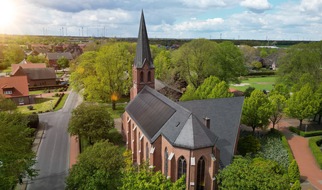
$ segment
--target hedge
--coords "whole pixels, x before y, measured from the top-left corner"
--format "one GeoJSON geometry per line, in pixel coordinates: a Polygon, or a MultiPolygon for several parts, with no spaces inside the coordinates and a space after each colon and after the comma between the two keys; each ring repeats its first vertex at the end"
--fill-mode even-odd
{"type": "Polygon", "coordinates": [[[322,137],[320,136],[318,137],[313,137],[309,139],[309,146],[317,162],[320,167],[321,170],[322,168],[322,153],[319,146],[318,147],[317,142],[322,140],[322,137]]]}
{"type": "Polygon", "coordinates": [[[310,137],[322,135],[322,130],[312,131],[305,132],[298,129],[299,128],[294,127],[290,126],[292,127],[289,127],[289,130],[292,132],[304,137],[310,137]]]}
{"type": "Polygon", "coordinates": [[[287,150],[289,163],[290,163],[294,160],[294,156],[291,149],[285,136],[283,134],[282,139],[282,143],[286,150],[287,150]]]}

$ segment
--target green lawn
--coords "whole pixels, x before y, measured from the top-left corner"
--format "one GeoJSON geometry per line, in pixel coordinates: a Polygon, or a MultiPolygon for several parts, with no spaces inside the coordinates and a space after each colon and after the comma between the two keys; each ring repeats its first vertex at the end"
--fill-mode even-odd
{"type": "Polygon", "coordinates": [[[269,90],[269,91],[273,89],[273,85],[275,84],[277,76],[270,76],[268,77],[259,77],[249,78],[245,80],[242,80],[240,84],[231,84],[230,87],[241,91],[245,91],[250,86],[260,90],[269,90]]]}
{"type": "Polygon", "coordinates": [[[58,99],[58,97],[50,97],[46,98],[36,98],[35,101],[37,103],[33,104],[32,103],[33,109],[34,110],[29,110],[27,107],[30,105],[18,106],[18,111],[20,111],[22,113],[27,113],[40,112],[44,112],[52,110],[53,107],[56,103],[58,99]]]}
{"type": "Polygon", "coordinates": [[[116,106],[116,110],[112,110],[112,105],[110,104],[108,104],[108,108],[112,116],[112,118],[117,119],[115,118],[120,118],[120,116],[124,113],[125,109],[125,108],[127,104],[121,103],[117,103],[116,106]]]}

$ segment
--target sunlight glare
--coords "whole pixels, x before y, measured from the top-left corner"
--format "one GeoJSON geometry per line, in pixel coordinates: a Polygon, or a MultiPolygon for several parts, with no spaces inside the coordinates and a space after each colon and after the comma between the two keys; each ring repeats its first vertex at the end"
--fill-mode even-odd
{"type": "Polygon", "coordinates": [[[0,27],[8,27],[14,20],[16,12],[15,7],[12,1],[13,0],[0,0],[0,27]]]}

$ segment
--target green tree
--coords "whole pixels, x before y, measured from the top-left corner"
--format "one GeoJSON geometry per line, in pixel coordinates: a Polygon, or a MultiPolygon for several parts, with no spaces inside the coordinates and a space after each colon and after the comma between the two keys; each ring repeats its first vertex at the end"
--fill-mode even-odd
{"type": "Polygon", "coordinates": [[[195,91],[192,86],[188,86],[187,90],[180,99],[182,101],[192,100],[197,99],[203,99],[218,98],[222,98],[231,97],[234,95],[233,94],[229,92],[229,87],[226,82],[222,81],[220,81],[217,77],[213,76],[211,76],[204,80],[204,81],[195,91]]]}
{"type": "Polygon", "coordinates": [[[123,190],[144,190],[148,189],[161,190],[172,190],[185,189],[185,176],[183,176],[178,180],[175,182],[171,182],[171,180],[169,179],[159,171],[154,173],[153,168],[149,167],[148,163],[144,163],[138,166],[133,166],[131,159],[131,153],[127,152],[123,155],[125,155],[127,165],[123,173],[122,186],[118,189],[123,190]]]}
{"type": "Polygon", "coordinates": [[[36,177],[37,173],[33,166],[35,163],[35,155],[31,149],[31,145],[33,140],[31,137],[34,130],[27,127],[27,121],[25,116],[17,112],[0,112],[0,189],[12,189],[13,186],[18,183],[19,179],[25,178],[31,178],[36,177]]]}
{"type": "Polygon", "coordinates": [[[299,170],[298,165],[295,159],[293,159],[293,160],[289,166],[288,168],[288,172],[289,178],[291,183],[295,183],[296,181],[300,180],[300,172],[299,170]]]}
{"type": "Polygon", "coordinates": [[[5,98],[3,95],[0,95],[0,112],[3,111],[12,111],[16,109],[17,107],[16,103],[14,102],[10,99],[5,98]]]}
{"type": "Polygon", "coordinates": [[[279,94],[272,94],[274,95],[270,95],[268,98],[270,102],[271,108],[272,109],[271,112],[272,113],[269,119],[270,119],[271,122],[273,126],[274,129],[275,127],[275,125],[281,120],[283,115],[283,111],[286,105],[286,99],[283,95],[279,94]]]}
{"type": "Polygon", "coordinates": [[[290,190],[301,190],[302,188],[299,180],[296,180],[294,184],[292,185],[290,190]]]}
{"type": "Polygon", "coordinates": [[[57,61],[59,68],[63,69],[63,72],[65,68],[69,67],[69,61],[66,57],[62,56],[63,57],[60,57],[57,61]]]}
{"type": "Polygon", "coordinates": [[[288,116],[296,118],[300,121],[299,128],[301,129],[303,119],[305,119],[312,116],[318,112],[320,105],[321,100],[319,98],[313,91],[310,84],[305,84],[298,92],[294,92],[292,96],[288,99],[287,104],[285,111],[288,116]]]}
{"type": "Polygon", "coordinates": [[[24,59],[25,55],[23,49],[18,45],[14,44],[10,44],[9,46],[4,49],[3,54],[4,58],[4,62],[5,66],[9,67],[12,64],[17,64],[21,62],[24,59]]]}
{"type": "Polygon", "coordinates": [[[219,187],[219,189],[259,189],[257,190],[266,189],[274,189],[279,190],[290,189],[289,181],[287,176],[288,175],[284,173],[284,169],[278,165],[275,161],[267,160],[260,158],[256,158],[252,159],[239,156],[233,160],[233,163],[221,170],[217,176],[219,187]]]}
{"type": "Polygon", "coordinates": [[[318,86],[322,81],[322,74],[321,70],[322,64],[322,42],[313,42],[308,44],[303,44],[303,43],[292,46],[288,48],[286,53],[279,61],[278,77],[278,81],[284,84],[289,87],[291,87],[295,84],[298,84],[303,74],[307,73],[314,79],[309,82],[315,86],[318,86]]]}
{"type": "Polygon", "coordinates": [[[28,55],[27,57],[27,61],[34,63],[46,63],[47,61],[45,56],[41,55],[35,56],[37,55],[28,55]]]}
{"type": "Polygon", "coordinates": [[[252,67],[257,70],[261,69],[263,67],[261,62],[257,61],[253,61],[251,64],[252,67]]]}
{"type": "Polygon", "coordinates": [[[119,147],[115,146],[107,141],[96,142],[93,146],[87,148],[84,152],[79,155],[77,163],[70,169],[69,175],[66,180],[67,185],[66,189],[75,190],[73,189],[85,190],[108,189],[116,189],[120,186],[122,177],[121,171],[125,164],[124,159],[119,147]]]}
{"type": "Polygon", "coordinates": [[[238,150],[239,154],[244,156],[248,153],[250,153],[254,154],[258,152],[260,150],[261,146],[260,142],[257,138],[252,135],[248,135],[248,136],[241,137],[238,141],[238,150]]]}
{"type": "Polygon", "coordinates": [[[93,144],[101,140],[105,140],[109,138],[109,131],[114,128],[114,121],[111,116],[106,106],[84,102],[84,103],[80,104],[77,108],[73,110],[71,118],[69,123],[68,132],[72,135],[78,135],[82,137],[87,139],[90,144],[93,144]]]}
{"type": "Polygon", "coordinates": [[[88,100],[110,102],[113,94],[123,95],[124,94],[128,94],[131,84],[132,84],[131,67],[134,57],[134,50],[135,48],[133,44],[122,42],[123,43],[113,42],[114,43],[109,43],[101,47],[98,52],[87,52],[80,56],[75,72],[72,73],[71,77],[72,85],[78,90],[84,89],[83,96],[88,100]]]}
{"type": "Polygon", "coordinates": [[[283,95],[287,100],[290,96],[290,92],[287,86],[281,83],[278,83],[278,85],[277,83],[269,94],[271,96],[277,94],[283,95]]]}
{"type": "Polygon", "coordinates": [[[258,90],[254,90],[251,94],[251,96],[245,99],[242,112],[242,120],[241,118],[242,123],[253,128],[253,133],[255,132],[255,128],[261,128],[266,127],[269,123],[269,119],[271,115],[271,106],[269,101],[267,97],[262,91],[258,90]]]}
{"type": "Polygon", "coordinates": [[[172,74],[169,73],[172,73],[174,69],[172,64],[171,63],[171,52],[168,50],[163,49],[154,59],[155,71],[155,77],[158,79],[165,81],[169,81],[172,74]]]}
{"type": "Polygon", "coordinates": [[[250,66],[253,61],[256,60],[256,59],[259,55],[258,49],[255,48],[247,45],[243,45],[239,46],[239,47],[243,55],[244,59],[246,65],[250,66]]]}

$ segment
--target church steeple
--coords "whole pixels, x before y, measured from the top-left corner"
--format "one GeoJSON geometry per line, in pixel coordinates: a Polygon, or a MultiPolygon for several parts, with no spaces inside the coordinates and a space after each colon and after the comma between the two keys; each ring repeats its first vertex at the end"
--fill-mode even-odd
{"type": "Polygon", "coordinates": [[[134,65],[137,68],[141,68],[145,65],[143,64],[148,64],[149,68],[154,68],[153,61],[151,55],[149,44],[148,36],[147,32],[146,27],[143,10],[142,9],[141,15],[140,26],[139,31],[137,44],[136,51],[136,55],[134,65]]]}
{"type": "Polygon", "coordinates": [[[156,87],[155,86],[154,75],[154,69],[153,60],[151,54],[148,37],[145,22],[143,10],[142,9],[139,31],[137,45],[136,50],[136,54],[132,70],[133,84],[133,86],[131,90],[131,100],[143,89],[145,85],[147,85],[152,88],[156,87]]]}

